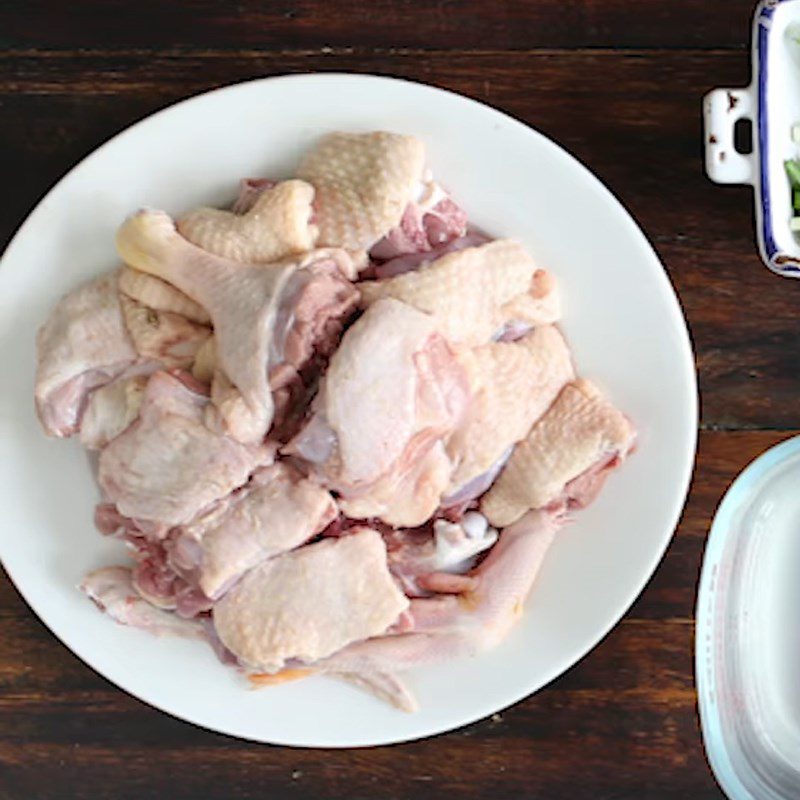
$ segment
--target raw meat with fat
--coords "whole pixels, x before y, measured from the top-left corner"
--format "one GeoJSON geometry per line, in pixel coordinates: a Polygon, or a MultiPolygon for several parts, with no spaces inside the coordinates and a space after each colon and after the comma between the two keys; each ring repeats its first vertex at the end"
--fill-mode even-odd
{"type": "MultiPolygon", "coordinates": [[[[518,444],[498,480],[482,500],[481,509],[494,526],[510,525],[530,510],[570,500],[569,484],[592,470],[593,481],[602,481],[609,469],[622,461],[634,446],[635,434],[630,422],[588,380],[578,380],[565,387],[549,410],[532,429],[524,441],[518,444]]],[[[585,479],[578,484],[573,498],[585,503],[597,493],[587,485],[590,481],[585,479]]]]}
{"type": "Polygon", "coordinates": [[[330,655],[351,643],[384,633],[408,607],[408,601],[395,584],[387,568],[385,546],[379,534],[367,527],[343,537],[326,539],[264,562],[250,572],[215,605],[213,612],[214,625],[221,640],[246,668],[256,671],[277,672],[290,659],[312,662],[330,655]]]}

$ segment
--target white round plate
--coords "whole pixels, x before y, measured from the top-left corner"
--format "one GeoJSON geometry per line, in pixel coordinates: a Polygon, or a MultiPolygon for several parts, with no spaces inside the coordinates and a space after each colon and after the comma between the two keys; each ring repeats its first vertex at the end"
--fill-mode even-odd
{"type": "Polygon", "coordinates": [[[423,85],[372,76],[322,74],[265,79],[221,89],[178,104],[131,127],[95,151],[55,186],[28,218],[5,253],[0,270],[0,361],[4,373],[0,404],[0,543],[4,566],[33,610],[74,653],[118,686],[159,709],[207,728],[258,741],[305,746],[356,746],[399,742],[448,730],[496,712],[544,686],[584,656],[624,614],[651,576],[673,533],[687,490],[696,444],[697,401],[692,352],[679,305],[656,255],[630,216],[592,174],[547,138],[497,111],[463,97],[423,85]],[[334,679],[314,678],[253,692],[202,643],[161,639],[115,624],[74,588],[89,569],[125,560],[122,544],[102,538],[92,527],[92,510],[98,496],[86,456],[77,442],[48,440],[39,429],[32,404],[35,332],[58,297],[85,279],[115,266],[114,233],[124,216],[144,205],[176,213],[196,205],[229,203],[242,176],[290,176],[300,154],[317,135],[333,130],[367,131],[377,129],[411,133],[423,138],[434,174],[466,208],[472,221],[497,236],[517,236],[559,278],[565,300],[564,327],[581,373],[603,386],[640,429],[639,449],[609,482],[598,500],[559,535],[531,595],[521,622],[500,648],[478,657],[412,671],[407,677],[422,706],[418,713],[404,714],[334,679]]]}

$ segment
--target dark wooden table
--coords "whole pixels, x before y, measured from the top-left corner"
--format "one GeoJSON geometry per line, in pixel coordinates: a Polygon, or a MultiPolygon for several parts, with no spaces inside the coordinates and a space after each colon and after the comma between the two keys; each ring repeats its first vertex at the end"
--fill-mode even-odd
{"type": "Polygon", "coordinates": [[[544,131],[589,165],[627,205],[654,243],[683,302],[695,343],[702,395],[702,422],[696,475],[682,523],[660,569],[630,613],[594,652],[545,690],[494,717],[442,737],[400,746],[340,752],[304,751],[249,744],[194,728],[151,709],[108,684],[58,643],[28,609],[5,577],[0,578],[0,799],[192,798],[235,800],[239,798],[525,798],[702,800],[721,796],[706,765],[699,735],[692,665],[695,591],[708,523],[724,489],[748,460],[800,428],[800,326],[797,321],[800,286],[770,275],[755,254],[749,191],[713,187],[702,174],[700,97],[713,86],[745,84],[749,79],[748,39],[751,3],[740,0],[379,0],[198,0],[192,3],[145,0],[6,0],[0,6],[0,172],[6,185],[0,205],[0,246],[7,240],[44,191],[74,163],[108,137],[148,114],[190,94],[257,76],[324,70],[376,72],[418,79],[485,101],[544,131]]]}

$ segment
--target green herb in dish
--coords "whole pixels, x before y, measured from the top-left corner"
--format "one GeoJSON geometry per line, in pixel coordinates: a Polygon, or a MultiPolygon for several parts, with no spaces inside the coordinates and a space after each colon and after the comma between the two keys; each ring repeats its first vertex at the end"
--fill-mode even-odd
{"type": "Polygon", "coordinates": [[[790,222],[791,231],[800,234],[800,159],[792,159],[784,162],[786,171],[792,191],[792,198],[793,216],[790,222]]]}

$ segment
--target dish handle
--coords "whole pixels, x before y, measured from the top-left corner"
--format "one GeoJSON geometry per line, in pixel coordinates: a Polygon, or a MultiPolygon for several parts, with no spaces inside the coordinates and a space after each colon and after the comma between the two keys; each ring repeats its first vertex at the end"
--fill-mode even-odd
{"type": "Polygon", "coordinates": [[[744,88],[718,88],[708,93],[704,98],[705,152],[705,161],[706,173],[712,181],[722,184],[755,184],[757,171],[755,141],[756,128],[753,113],[756,107],[756,99],[754,86],[744,88]],[[742,119],[750,119],[754,133],[754,146],[751,154],[742,154],[735,148],[735,124],[742,119]]]}

